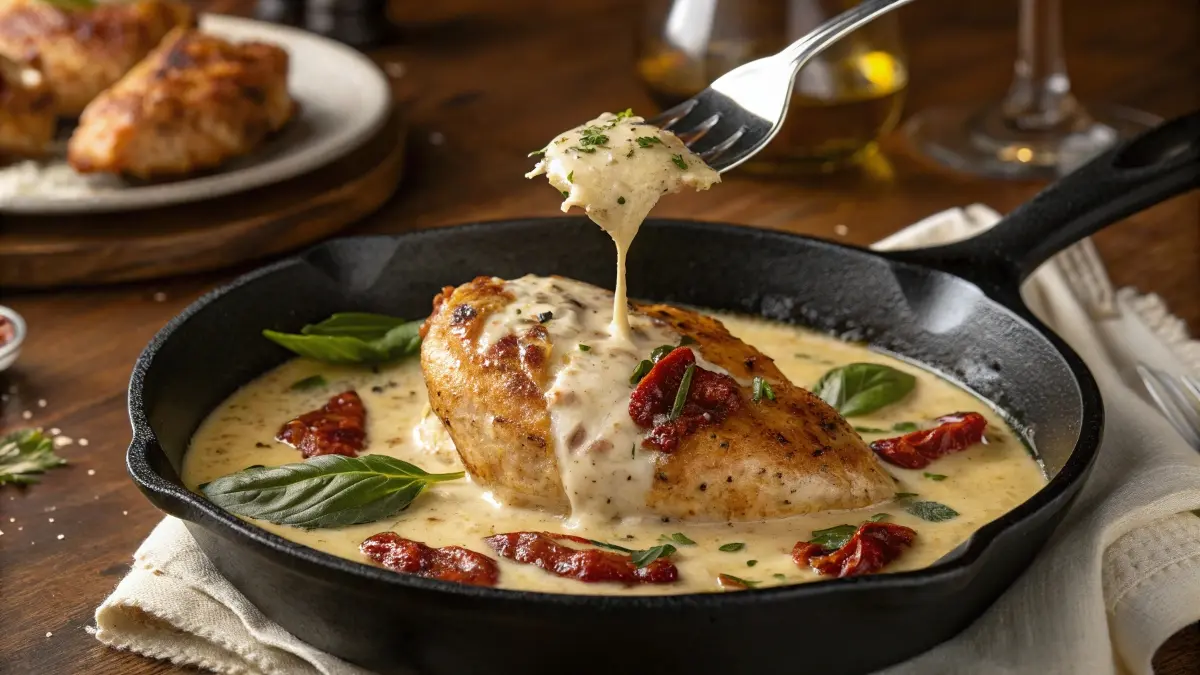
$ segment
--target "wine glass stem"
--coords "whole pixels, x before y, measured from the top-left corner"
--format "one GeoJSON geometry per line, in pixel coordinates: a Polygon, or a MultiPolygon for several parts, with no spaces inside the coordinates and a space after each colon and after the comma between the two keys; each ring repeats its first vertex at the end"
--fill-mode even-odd
{"type": "Polygon", "coordinates": [[[1061,0],[1021,0],[1019,17],[1018,50],[1013,81],[1002,105],[1003,116],[1008,124],[1023,131],[1050,131],[1079,126],[1084,113],[1072,93],[1063,55],[1062,7],[1061,0]]]}

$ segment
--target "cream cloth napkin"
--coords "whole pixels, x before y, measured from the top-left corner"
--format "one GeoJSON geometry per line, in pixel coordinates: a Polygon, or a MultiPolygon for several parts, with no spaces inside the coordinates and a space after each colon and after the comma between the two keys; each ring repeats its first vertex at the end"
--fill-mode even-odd
{"type": "MultiPolygon", "coordinates": [[[[1103,356],[1085,314],[1052,266],[1042,267],[1024,291],[1030,306],[1084,356],[1101,386],[1109,417],[1099,461],[1086,487],[1044,552],[985,615],[954,639],[910,661],[888,669],[889,675],[960,673],[969,668],[974,673],[1150,673],[1151,656],[1167,637],[1200,617],[1200,518],[1189,512],[1200,508],[1200,455],[1189,449],[1169,425],[1121,382],[1103,356]]],[[[222,673],[257,675],[369,675],[366,671],[308,646],[266,618],[219,575],[178,520],[167,517],[136,552],[133,569],[96,611],[95,637],[106,645],[222,673]]],[[[963,238],[992,225],[998,216],[988,208],[977,205],[936,214],[877,244],[878,248],[905,248],[963,238]]],[[[1125,294],[1124,298],[1138,309],[1200,369],[1200,345],[1186,342],[1186,334],[1155,298],[1125,294]]]]}

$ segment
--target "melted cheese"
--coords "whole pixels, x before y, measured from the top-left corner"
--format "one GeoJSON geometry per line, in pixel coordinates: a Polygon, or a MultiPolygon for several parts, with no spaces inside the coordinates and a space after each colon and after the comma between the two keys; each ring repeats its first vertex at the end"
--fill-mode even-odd
{"type": "MultiPolygon", "coordinates": [[[[680,547],[674,558],[681,579],[672,585],[623,587],[612,583],[590,584],[556,577],[535,567],[500,558],[500,587],[551,592],[589,594],[665,594],[719,590],[715,576],[725,573],[760,582],[760,587],[814,581],[823,577],[792,564],[789,553],[796,541],[808,538],[812,530],[861,521],[880,512],[918,532],[916,543],[884,572],[924,568],[948,553],[976,530],[1026,500],[1045,484],[1044,475],[1019,438],[988,404],[930,372],[883,355],[790,326],[752,318],[721,316],[730,331],[774,358],[784,374],[797,384],[811,386],[832,366],[855,362],[883,363],[915,375],[919,381],[911,396],[851,422],[863,428],[889,429],[898,422],[923,422],[952,411],[975,410],[989,419],[988,442],[938,460],[923,472],[884,466],[897,480],[897,490],[946,504],[961,514],[955,519],[932,524],[906,512],[900,501],[857,511],[820,513],[769,521],[730,524],[665,522],[657,519],[599,519],[580,522],[574,533],[636,549],[657,545],[661,536],[681,532],[697,543],[680,547]],[[739,552],[722,552],[718,547],[734,541],[746,544],[739,552]],[[925,472],[947,476],[941,482],[925,477],[925,472]]],[[[199,428],[184,459],[182,478],[189,488],[255,464],[274,465],[301,461],[298,451],[273,439],[280,426],[295,416],[323,405],[332,394],[355,388],[367,406],[367,451],[399,457],[432,472],[462,470],[456,453],[440,422],[430,415],[418,359],[412,359],[378,369],[335,367],[297,358],[259,377],[218,406],[199,428]],[[289,385],[317,373],[330,382],[324,390],[294,391],[289,385]]],[[[548,513],[497,504],[485,490],[467,480],[437,485],[392,519],[347,528],[307,530],[255,521],[257,525],[299,543],[353,560],[366,562],[357,547],[367,536],[390,530],[433,546],[461,545],[497,558],[481,539],[492,534],[523,530],[566,531],[570,524],[548,513]]],[[[555,377],[591,367],[574,352],[580,342],[599,349],[609,349],[603,319],[581,310],[574,317],[557,311],[547,324],[555,343],[554,357],[566,361],[555,377]]],[[[555,427],[584,421],[591,437],[603,435],[607,426],[576,412],[563,412],[555,427]]],[[[522,280],[522,297],[510,310],[538,310],[538,284],[522,280]]],[[[580,469],[601,477],[606,471],[643,470],[635,461],[623,466],[615,446],[611,463],[580,469]]],[[[636,338],[641,324],[635,314],[630,331],[636,338]]],[[[863,433],[868,441],[894,433],[863,433]]],[[[590,509],[601,496],[595,492],[587,497],[590,509]]],[[[587,472],[571,479],[572,483],[586,482],[587,472]]],[[[663,334],[653,334],[643,344],[651,344],[663,334]]],[[[605,392],[590,392],[601,402],[605,392]]],[[[600,299],[579,297],[582,303],[600,299]]]]}
{"type": "Polygon", "coordinates": [[[551,184],[563,194],[562,211],[566,212],[573,206],[583,207],[587,215],[613,238],[617,252],[617,271],[611,330],[615,337],[631,342],[625,278],[625,260],[627,252],[642,223],[663,194],[681,191],[685,187],[703,190],[720,181],[719,174],[708,166],[673,134],[646,123],[642,117],[604,113],[597,118],[557,136],[543,150],[544,156],[525,177],[530,178],[545,174],[551,184]]]}

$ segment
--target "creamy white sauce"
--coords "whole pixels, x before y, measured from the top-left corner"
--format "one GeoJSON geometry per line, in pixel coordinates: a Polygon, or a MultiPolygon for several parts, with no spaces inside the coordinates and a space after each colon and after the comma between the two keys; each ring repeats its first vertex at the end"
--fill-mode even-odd
{"type": "Polygon", "coordinates": [[[597,118],[557,136],[545,146],[543,157],[525,177],[532,178],[545,173],[551,185],[564,194],[561,210],[566,213],[573,205],[583,208],[589,217],[613,238],[617,252],[617,269],[611,331],[614,336],[630,341],[625,276],[625,260],[627,252],[642,223],[663,194],[680,192],[685,187],[703,190],[720,181],[719,174],[693,153],[672,133],[648,124],[639,116],[604,113],[597,118]]]}
{"type": "MultiPolygon", "coordinates": [[[[662,536],[681,531],[697,545],[680,547],[673,559],[681,576],[676,584],[626,587],[611,583],[589,584],[553,576],[536,567],[500,558],[500,587],[578,594],[665,594],[719,590],[715,575],[725,573],[760,582],[759,587],[813,581],[823,578],[792,563],[789,553],[796,541],[808,538],[812,530],[860,522],[878,512],[889,514],[891,521],[914,528],[918,534],[914,545],[884,571],[914,570],[932,564],[980,528],[1030,497],[1045,484],[1040,468],[999,414],[973,395],[911,364],[783,324],[742,317],[720,316],[732,333],[774,358],[783,373],[800,386],[811,386],[832,366],[861,361],[883,363],[915,375],[919,383],[911,395],[870,415],[850,419],[856,426],[886,429],[899,422],[928,422],[951,411],[978,411],[988,419],[987,443],[940,459],[924,470],[911,471],[883,465],[897,480],[897,490],[946,504],[961,516],[938,524],[920,520],[898,502],[852,511],[818,513],[770,521],[739,523],[700,523],[638,519],[582,522],[575,533],[637,549],[656,545],[662,536]],[[734,541],[746,544],[739,552],[723,552],[717,547],[734,541]],[[939,482],[924,476],[928,473],[947,476],[939,482]]],[[[274,465],[301,461],[298,451],[273,439],[285,421],[324,404],[332,394],[351,388],[357,390],[367,410],[367,452],[393,455],[433,472],[462,470],[457,455],[439,421],[428,415],[427,395],[417,358],[379,369],[333,367],[302,359],[293,360],[251,382],[217,407],[199,428],[184,459],[182,477],[189,488],[255,464],[274,465]],[[321,373],[330,383],[323,390],[293,391],[291,383],[321,373]]],[[[565,531],[567,525],[562,518],[537,510],[498,505],[485,490],[467,480],[437,485],[392,519],[352,527],[308,531],[256,521],[257,525],[300,543],[353,560],[367,562],[357,548],[367,536],[390,530],[433,546],[461,545],[497,558],[481,539],[495,533],[525,530],[565,531]]],[[[598,347],[600,340],[582,337],[605,332],[601,318],[559,316],[546,324],[555,338],[555,356],[578,360],[567,351],[580,342],[598,347]],[[561,326],[553,326],[560,317],[568,320],[561,326]],[[574,330],[580,338],[564,337],[574,330]]],[[[868,441],[895,433],[863,433],[868,441]]]]}
{"type": "MultiPolygon", "coordinates": [[[[516,299],[499,311],[488,316],[477,343],[480,352],[524,323],[534,323],[540,315],[553,317],[541,323],[547,329],[552,347],[548,360],[550,381],[545,394],[561,481],[571,505],[571,527],[651,516],[646,506],[655,467],[655,452],[640,448],[645,432],[636,426],[628,413],[632,371],[658,346],[680,344],[682,336],[668,326],[639,313],[629,314],[627,336],[615,335],[609,330],[614,321],[610,292],[572,279],[528,275],[505,283],[504,289],[516,299]]],[[[697,350],[692,350],[700,367],[728,375],[725,370],[703,359],[697,350]]]]}

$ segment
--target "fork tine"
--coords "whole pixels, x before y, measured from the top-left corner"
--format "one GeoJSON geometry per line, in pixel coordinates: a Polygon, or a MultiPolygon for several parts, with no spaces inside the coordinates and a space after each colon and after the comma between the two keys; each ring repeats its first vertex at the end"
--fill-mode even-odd
{"type": "Polygon", "coordinates": [[[727,147],[716,157],[714,162],[709,162],[710,166],[717,171],[724,171],[730,167],[738,164],[755,151],[761,142],[762,134],[756,133],[753,128],[743,127],[734,143],[727,147]]]}
{"type": "Polygon", "coordinates": [[[741,126],[735,132],[707,150],[697,151],[701,159],[710,165],[737,142],[743,136],[746,131],[746,126],[741,126]]]}
{"type": "Polygon", "coordinates": [[[667,110],[661,112],[653,118],[646,120],[647,123],[665,130],[670,128],[673,124],[693,110],[699,103],[698,98],[692,98],[681,103],[667,110]]]}
{"type": "Polygon", "coordinates": [[[721,119],[720,113],[715,113],[702,121],[695,127],[686,131],[673,132],[690,148],[704,137],[708,135],[709,131],[716,127],[721,119]]]}

